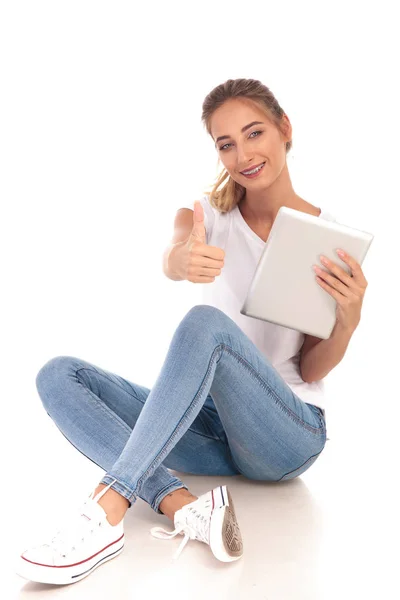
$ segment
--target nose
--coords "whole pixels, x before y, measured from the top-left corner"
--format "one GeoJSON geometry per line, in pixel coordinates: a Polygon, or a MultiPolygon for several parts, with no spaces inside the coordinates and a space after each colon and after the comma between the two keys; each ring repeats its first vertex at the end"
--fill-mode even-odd
{"type": "Polygon", "coordinates": [[[254,161],[254,157],[247,152],[246,152],[244,148],[243,148],[238,145],[237,150],[237,161],[238,167],[240,171],[244,170],[251,165],[254,161]]]}
{"type": "Polygon", "coordinates": [[[244,139],[239,139],[236,143],[236,148],[238,165],[244,169],[248,166],[251,165],[254,158],[254,149],[251,144],[250,144],[244,139]]]}

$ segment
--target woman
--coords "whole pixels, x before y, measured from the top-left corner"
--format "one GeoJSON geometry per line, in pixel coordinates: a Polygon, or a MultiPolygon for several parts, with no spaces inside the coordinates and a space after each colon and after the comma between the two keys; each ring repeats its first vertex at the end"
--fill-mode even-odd
{"type": "Polygon", "coordinates": [[[217,86],[204,100],[202,118],[225,169],[209,195],[195,203],[195,212],[177,211],[176,237],[166,253],[165,272],[170,279],[212,284],[203,287],[205,304],[193,307],[178,326],[152,391],[76,357],[61,356],[52,359],[41,368],[35,382],[45,409],[62,433],[77,449],[107,472],[74,517],[46,544],[26,551],[20,556],[17,572],[25,578],[48,583],[71,583],[88,576],[97,566],[121,553],[124,546],[123,517],[139,495],[159,514],[167,515],[176,525],[173,532],[152,528],[155,537],[184,535],[177,556],[189,538],[208,543],[216,559],[227,562],[239,559],[243,553],[242,540],[230,493],[224,484],[197,497],[167,469],[202,475],[243,475],[251,480],[280,481],[297,477],[313,464],[326,444],[326,428],[322,379],[339,363],[360,320],[361,307],[367,283],[359,264],[346,254],[341,259],[351,267],[352,277],[336,263],[328,262],[315,281],[337,300],[337,320],[330,339],[323,340],[239,314],[240,307],[279,208],[285,206],[328,219],[333,217],[297,196],[291,184],[286,158],[291,146],[291,123],[268,88],[256,80],[237,79],[217,86]]]}

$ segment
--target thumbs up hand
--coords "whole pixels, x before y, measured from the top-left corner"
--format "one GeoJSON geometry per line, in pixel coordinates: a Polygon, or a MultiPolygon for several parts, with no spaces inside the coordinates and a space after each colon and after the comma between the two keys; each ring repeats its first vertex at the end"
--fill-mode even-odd
{"type": "Polygon", "coordinates": [[[173,269],[180,277],[193,283],[209,283],[214,281],[216,277],[220,275],[224,262],[225,253],[223,249],[213,246],[206,245],[206,232],[204,222],[204,211],[200,201],[196,201],[194,205],[193,220],[193,227],[190,235],[185,244],[176,247],[173,255],[170,260],[174,260],[173,269]]]}

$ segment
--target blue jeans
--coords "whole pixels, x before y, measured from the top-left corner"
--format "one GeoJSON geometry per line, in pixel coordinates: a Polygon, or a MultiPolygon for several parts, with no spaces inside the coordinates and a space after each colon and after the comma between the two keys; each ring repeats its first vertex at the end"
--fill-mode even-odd
{"type": "Polygon", "coordinates": [[[175,331],[159,375],[152,390],[139,385],[78,358],[63,356],[52,358],[39,370],[36,380],[37,390],[47,413],[70,443],[106,472],[100,483],[109,484],[116,480],[111,487],[129,500],[130,507],[138,495],[160,515],[159,504],[167,494],[179,488],[187,488],[181,480],[171,474],[168,469],[199,475],[243,475],[249,479],[269,481],[281,481],[299,476],[314,463],[325,446],[326,438],[325,419],[321,409],[305,402],[295,395],[276,370],[233,320],[217,308],[206,305],[197,305],[190,309],[175,331]]]}

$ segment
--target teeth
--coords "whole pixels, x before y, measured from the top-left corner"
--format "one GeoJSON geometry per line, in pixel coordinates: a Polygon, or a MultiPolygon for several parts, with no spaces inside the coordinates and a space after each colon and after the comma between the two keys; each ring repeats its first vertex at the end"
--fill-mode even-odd
{"type": "Polygon", "coordinates": [[[244,171],[243,174],[252,174],[258,172],[263,167],[264,163],[263,164],[256,168],[250,171],[244,171]]]}

